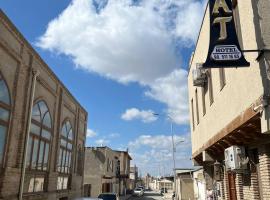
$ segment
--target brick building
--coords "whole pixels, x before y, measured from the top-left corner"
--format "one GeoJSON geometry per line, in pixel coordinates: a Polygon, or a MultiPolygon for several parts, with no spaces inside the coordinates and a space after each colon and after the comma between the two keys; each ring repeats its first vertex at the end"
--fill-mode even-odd
{"type": "Polygon", "coordinates": [[[270,55],[270,17],[269,12],[270,8],[270,4],[269,0],[247,0],[241,1],[234,0],[232,10],[235,21],[236,30],[240,45],[242,50],[252,50],[243,54],[250,63],[250,67],[240,68],[232,68],[208,69],[203,72],[206,76],[206,82],[200,86],[194,86],[192,71],[196,68],[198,64],[205,62],[207,55],[207,50],[209,42],[209,7],[207,7],[194,53],[191,58],[188,77],[190,116],[192,143],[192,156],[195,164],[203,166],[206,183],[206,188],[210,195],[212,190],[218,199],[244,199],[248,200],[265,199],[270,199],[270,137],[269,133],[270,109],[270,83],[269,79],[270,55]],[[243,148],[237,154],[234,160],[239,160],[241,170],[233,170],[228,167],[229,159],[225,159],[224,151],[232,146],[237,146],[243,148]],[[264,51],[253,51],[261,49],[264,51]]]}
{"type": "Polygon", "coordinates": [[[22,199],[71,199],[82,195],[83,177],[83,154],[86,132],[87,113],[84,109],[69,92],[61,82],[1,10],[0,13],[0,199],[16,200],[20,198],[20,191],[22,191],[22,199]]]}

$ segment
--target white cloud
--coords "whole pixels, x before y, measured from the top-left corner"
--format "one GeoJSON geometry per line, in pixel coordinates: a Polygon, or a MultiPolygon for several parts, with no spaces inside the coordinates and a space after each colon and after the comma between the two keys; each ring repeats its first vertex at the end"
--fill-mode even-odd
{"type": "Polygon", "coordinates": [[[98,14],[92,0],[73,0],[71,4],[55,19],[50,22],[44,35],[39,38],[38,46],[70,56],[78,67],[124,83],[135,81],[142,83],[147,83],[153,81],[156,77],[160,77],[168,73],[176,67],[179,59],[175,56],[170,33],[166,29],[162,16],[158,15],[153,9],[153,7],[144,6],[132,6],[129,0],[111,0],[98,14]]]}
{"type": "Polygon", "coordinates": [[[160,1],[152,0],[142,0],[134,4],[132,0],[73,0],[69,6],[56,18],[49,23],[46,32],[38,39],[37,44],[41,48],[69,56],[78,68],[109,78],[121,83],[137,82],[142,85],[151,88],[146,92],[147,96],[164,103],[168,106],[168,112],[172,114],[176,123],[187,123],[187,103],[182,99],[187,98],[186,87],[186,78],[182,75],[186,72],[179,68],[181,65],[181,58],[177,52],[179,52],[179,48],[191,46],[195,42],[204,8],[203,3],[199,0],[164,0],[160,1]],[[175,90],[177,93],[170,92],[175,90]],[[177,77],[181,79],[176,81],[177,77]],[[164,88],[168,90],[164,92],[164,88]]]}
{"type": "MultiPolygon", "coordinates": [[[[141,135],[134,141],[129,142],[129,147],[132,149],[137,149],[143,146],[149,147],[153,149],[171,149],[172,147],[172,137],[167,135],[141,135]]],[[[189,147],[190,145],[190,140],[188,135],[182,136],[174,135],[174,139],[175,143],[178,143],[180,141],[185,141],[180,145],[183,147],[189,147]]]]}
{"type": "Polygon", "coordinates": [[[155,80],[154,84],[151,85],[149,90],[145,92],[146,96],[147,96],[164,103],[168,106],[167,113],[171,116],[175,123],[182,124],[184,124],[188,123],[189,119],[188,100],[187,95],[188,97],[187,78],[187,72],[184,70],[179,69],[174,71],[170,74],[167,76],[155,80]]]}
{"type": "MultiPolygon", "coordinates": [[[[157,175],[172,174],[173,164],[172,159],[172,140],[171,136],[163,135],[141,135],[134,141],[130,141],[129,144],[130,153],[133,159],[132,164],[136,164],[143,173],[148,172],[155,173],[151,175],[157,175]]],[[[190,134],[180,135],[175,136],[176,150],[175,156],[176,162],[176,167],[193,167],[190,159],[191,155],[191,147],[190,134]],[[177,145],[178,141],[185,141],[178,144],[177,145]]]]}
{"type": "Polygon", "coordinates": [[[183,42],[187,46],[194,43],[194,41],[196,41],[199,30],[203,15],[203,8],[205,8],[206,1],[204,0],[203,2],[197,1],[192,1],[184,7],[186,8],[179,12],[176,18],[176,24],[175,35],[179,37],[182,43],[183,42]]]}
{"type": "Polygon", "coordinates": [[[92,138],[92,137],[96,137],[98,134],[93,130],[89,128],[87,130],[87,137],[92,138]]]}
{"type": "Polygon", "coordinates": [[[95,141],[95,144],[99,146],[104,146],[108,145],[110,141],[106,139],[99,139],[95,141]]]}
{"type": "Polygon", "coordinates": [[[153,113],[155,113],[151,110],[140,110],[136,108],[129,108],[131,109],[127,109],[121,116],[122,119],[127,121],[136,120],[134,119],[141,120],[145,123],[149,123],[154,121],[158,119],[157,118],[153,113]]]}

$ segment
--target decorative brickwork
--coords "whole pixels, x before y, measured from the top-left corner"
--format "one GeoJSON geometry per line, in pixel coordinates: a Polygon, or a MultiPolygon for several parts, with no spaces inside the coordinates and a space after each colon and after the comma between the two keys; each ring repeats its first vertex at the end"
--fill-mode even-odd
{"type": "Polygon", "coordinates": [[[224,177],[223,181],[224,189],[224,200],[229,200],[228,187],[228,177],[227,173],[225,169],[225,166],[224,169],[224,177]]]}
{"type": "Polygon", "coordinates": [[[260,179],[262,187],[261,189],[262,193],[262,199],[266,200],[270,199],[270,145],[266,146],[263,146],[259,148],[259,158],[260,166],[259,164],[260,175],[260,179]]]}
{"type": "Polygon", "coordinates": [[[243,196],[245,200],[260,200],[260,196],[258,183],[258,179],[257,172],[252,172],[250,175],[250,181],[249,179],[250,183],[247,185],[246,186],[244,182],[243,185],[244,183],[243,188],[243,196]]]}
{"type": "Polygon", "coordinates": [[[235,180],[236,184],[237,200],[243,200],[243,175],[241,174],[236,174],[236,178],[235,180]]]}

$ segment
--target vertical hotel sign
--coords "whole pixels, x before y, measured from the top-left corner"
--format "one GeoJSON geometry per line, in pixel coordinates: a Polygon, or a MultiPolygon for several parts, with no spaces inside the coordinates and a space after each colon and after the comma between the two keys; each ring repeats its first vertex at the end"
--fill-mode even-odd
{"type": "Polygon", "coordinates": [[[246,61],[240,47],[239,42],[237,37],[232,9],[232,0],[209,0],[210,20],[210,41],[207,59],[203,66],[203,67],[208,68],[213,68],[234,67],[243,67],[251,65],[246,61]]]}

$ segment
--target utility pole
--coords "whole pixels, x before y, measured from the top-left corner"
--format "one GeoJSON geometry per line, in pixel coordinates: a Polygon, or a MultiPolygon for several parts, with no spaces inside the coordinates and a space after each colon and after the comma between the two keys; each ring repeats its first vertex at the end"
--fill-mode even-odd
{"type": "Polygon", "coordinates": [[[173,131],[173,124],[172,119],[169,115],[168,117],[170,118],[171,124],[171,130],[172,144],[173,152],[172,150],[173,160],[173,168],[174,176],[173,189],[174,195],[176,191],[176,171],[175,167],[176,169],[175,154],[176,150],[175,145],[173,131]]]}
{"type": "MultiPolygon", "coordinates": [[[[173,165],[174,180],[173,185],[173,191],[175,194],[176,190],[176,169],[175,171],[176,166],[175,155],[176,150],[174,138],[173,127],[173,120],[171,116],[170,115],[166,115],[166,116],[170,121],[170,132],[172,140],[172,149],[173,165]]],[[[156,116],[160,116],[160,114],[156,113],[151,113],[156,116]]],[[[182,140],[181,142],[183,142],[182,140]]]]}

